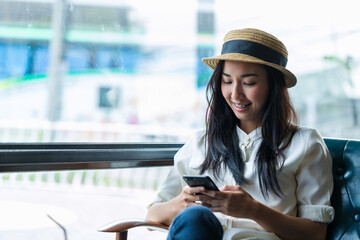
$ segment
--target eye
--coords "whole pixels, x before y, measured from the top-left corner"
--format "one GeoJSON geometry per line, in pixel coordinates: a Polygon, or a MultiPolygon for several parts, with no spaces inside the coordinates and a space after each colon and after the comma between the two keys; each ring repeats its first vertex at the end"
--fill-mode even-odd
{"type": "Polygon", "coordinates": [[[256,82],[247,82],[249,83],[245,82],[243,84],[248,86],[252,86],[256,84],[256,82]]]}
{"type": "Polygon", "coordinates": [[[233,82],[231,80],[227,80],[223,78],[222,81],[224,84],[230,84],[233,82]]]}

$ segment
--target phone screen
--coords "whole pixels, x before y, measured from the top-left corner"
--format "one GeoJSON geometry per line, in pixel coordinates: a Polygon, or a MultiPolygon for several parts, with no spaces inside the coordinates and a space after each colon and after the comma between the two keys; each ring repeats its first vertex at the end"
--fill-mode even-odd
{"type": "Polygon", "coordinates": [[[195,175],[197,176],[185,175],[184,174],[183,178],[187,183],[190,187],[194,187],[201,186],[205,187],[208,190],[219,191],[219,190],[215,184],[209,176],[195,175]]]}

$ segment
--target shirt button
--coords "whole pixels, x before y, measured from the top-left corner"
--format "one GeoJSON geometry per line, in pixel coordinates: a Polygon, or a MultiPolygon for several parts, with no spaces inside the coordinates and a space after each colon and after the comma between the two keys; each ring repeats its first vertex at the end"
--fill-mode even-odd
{"type": "Polygon", "coordinates": [[[355,221],[359,222],[360,220],[360,214],[355,214],[354,219],[355,221]]]}

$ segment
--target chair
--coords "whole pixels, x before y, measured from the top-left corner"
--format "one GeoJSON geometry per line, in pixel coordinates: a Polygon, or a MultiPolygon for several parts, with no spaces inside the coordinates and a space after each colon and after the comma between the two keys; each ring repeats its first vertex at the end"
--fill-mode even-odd
{"type": "MultiPolygon", "coordinates": [[[[360,192],[355,185],[360,185],[360,141],[356,140],[352,140],[329,138],[325,138],[325,141],[328,147],[333,160],[333,167],[334,189],[331,201],[335,211],[335,217],[332,223],[328,227],[326,240],[355,239],[360,239],[360,192]]],[[[116,240],[127,240],[128,230],[139,227],[146,227],[151,229],[164,231],[168,230],[168,226],[140,219],[127,219],[111,223],[99,229],[102,232],[116,232],[116,240]]]]}
{"type": "Polygon", "coordinates": [[[328,225],[327,239],[331,240],[336,239],[360,239],[360,192],[358,189],[360,182],[360,141],[355,140],[335,139],[325,139],[325,140],[333,159],[333,167],[334,189],[331,201],[335,211],[335,217],[332,223],[328,225]]]}
{"type": "Polygon", "coordinates": [[[127,240],[128,230],[138,227],[146,227],[150,230],[168,231],[169,227],[170,226],[168,226],[154,222],[148,221],[144,219],[123,219],[125,220],[121,220],[110,223],[104,226],[97,231],[104,232],[116,232],[116,236],[115,240],[127,240]]]}

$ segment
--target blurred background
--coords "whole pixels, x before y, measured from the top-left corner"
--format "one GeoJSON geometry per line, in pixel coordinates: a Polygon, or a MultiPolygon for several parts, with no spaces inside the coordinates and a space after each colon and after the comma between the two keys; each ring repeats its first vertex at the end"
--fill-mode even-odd
{"type": "MultiPolygon", "coordinates": [[[[301,125],[317,128],[324,137],[360,139],[360,74],[359,61],[360,19],[355,0],[275,1],[258,0],[250,1],[226,0],[185,0],[179,1],[151,0],[0,0],[0,142],[185,142],[195,130],[204,127],[206,105],[205,88],[212,71],[202,63],[200,59],[220,53],[223,38],[227,31],[239,28],[251,27],[265,30],[279,38],[287,46],[289,53],[288,68],[298,77],[298,83],[290,92],[295,108],[299,115],[301,125]]],[[[48,213],[68,230],[68,239],[113,239],[114,235],[95,232],[97,228],[110,221],[127,217],[143,217],[148,203],[170,168],[160,168],[47,172],[7,173],[0,174],[0,239],[64,239],[61,229],[47,217],[48,213]]],[[[150,238],[143,233],[136,233],[132,239],[161,239],[162,235],[152,232],[150,238]]]]}

